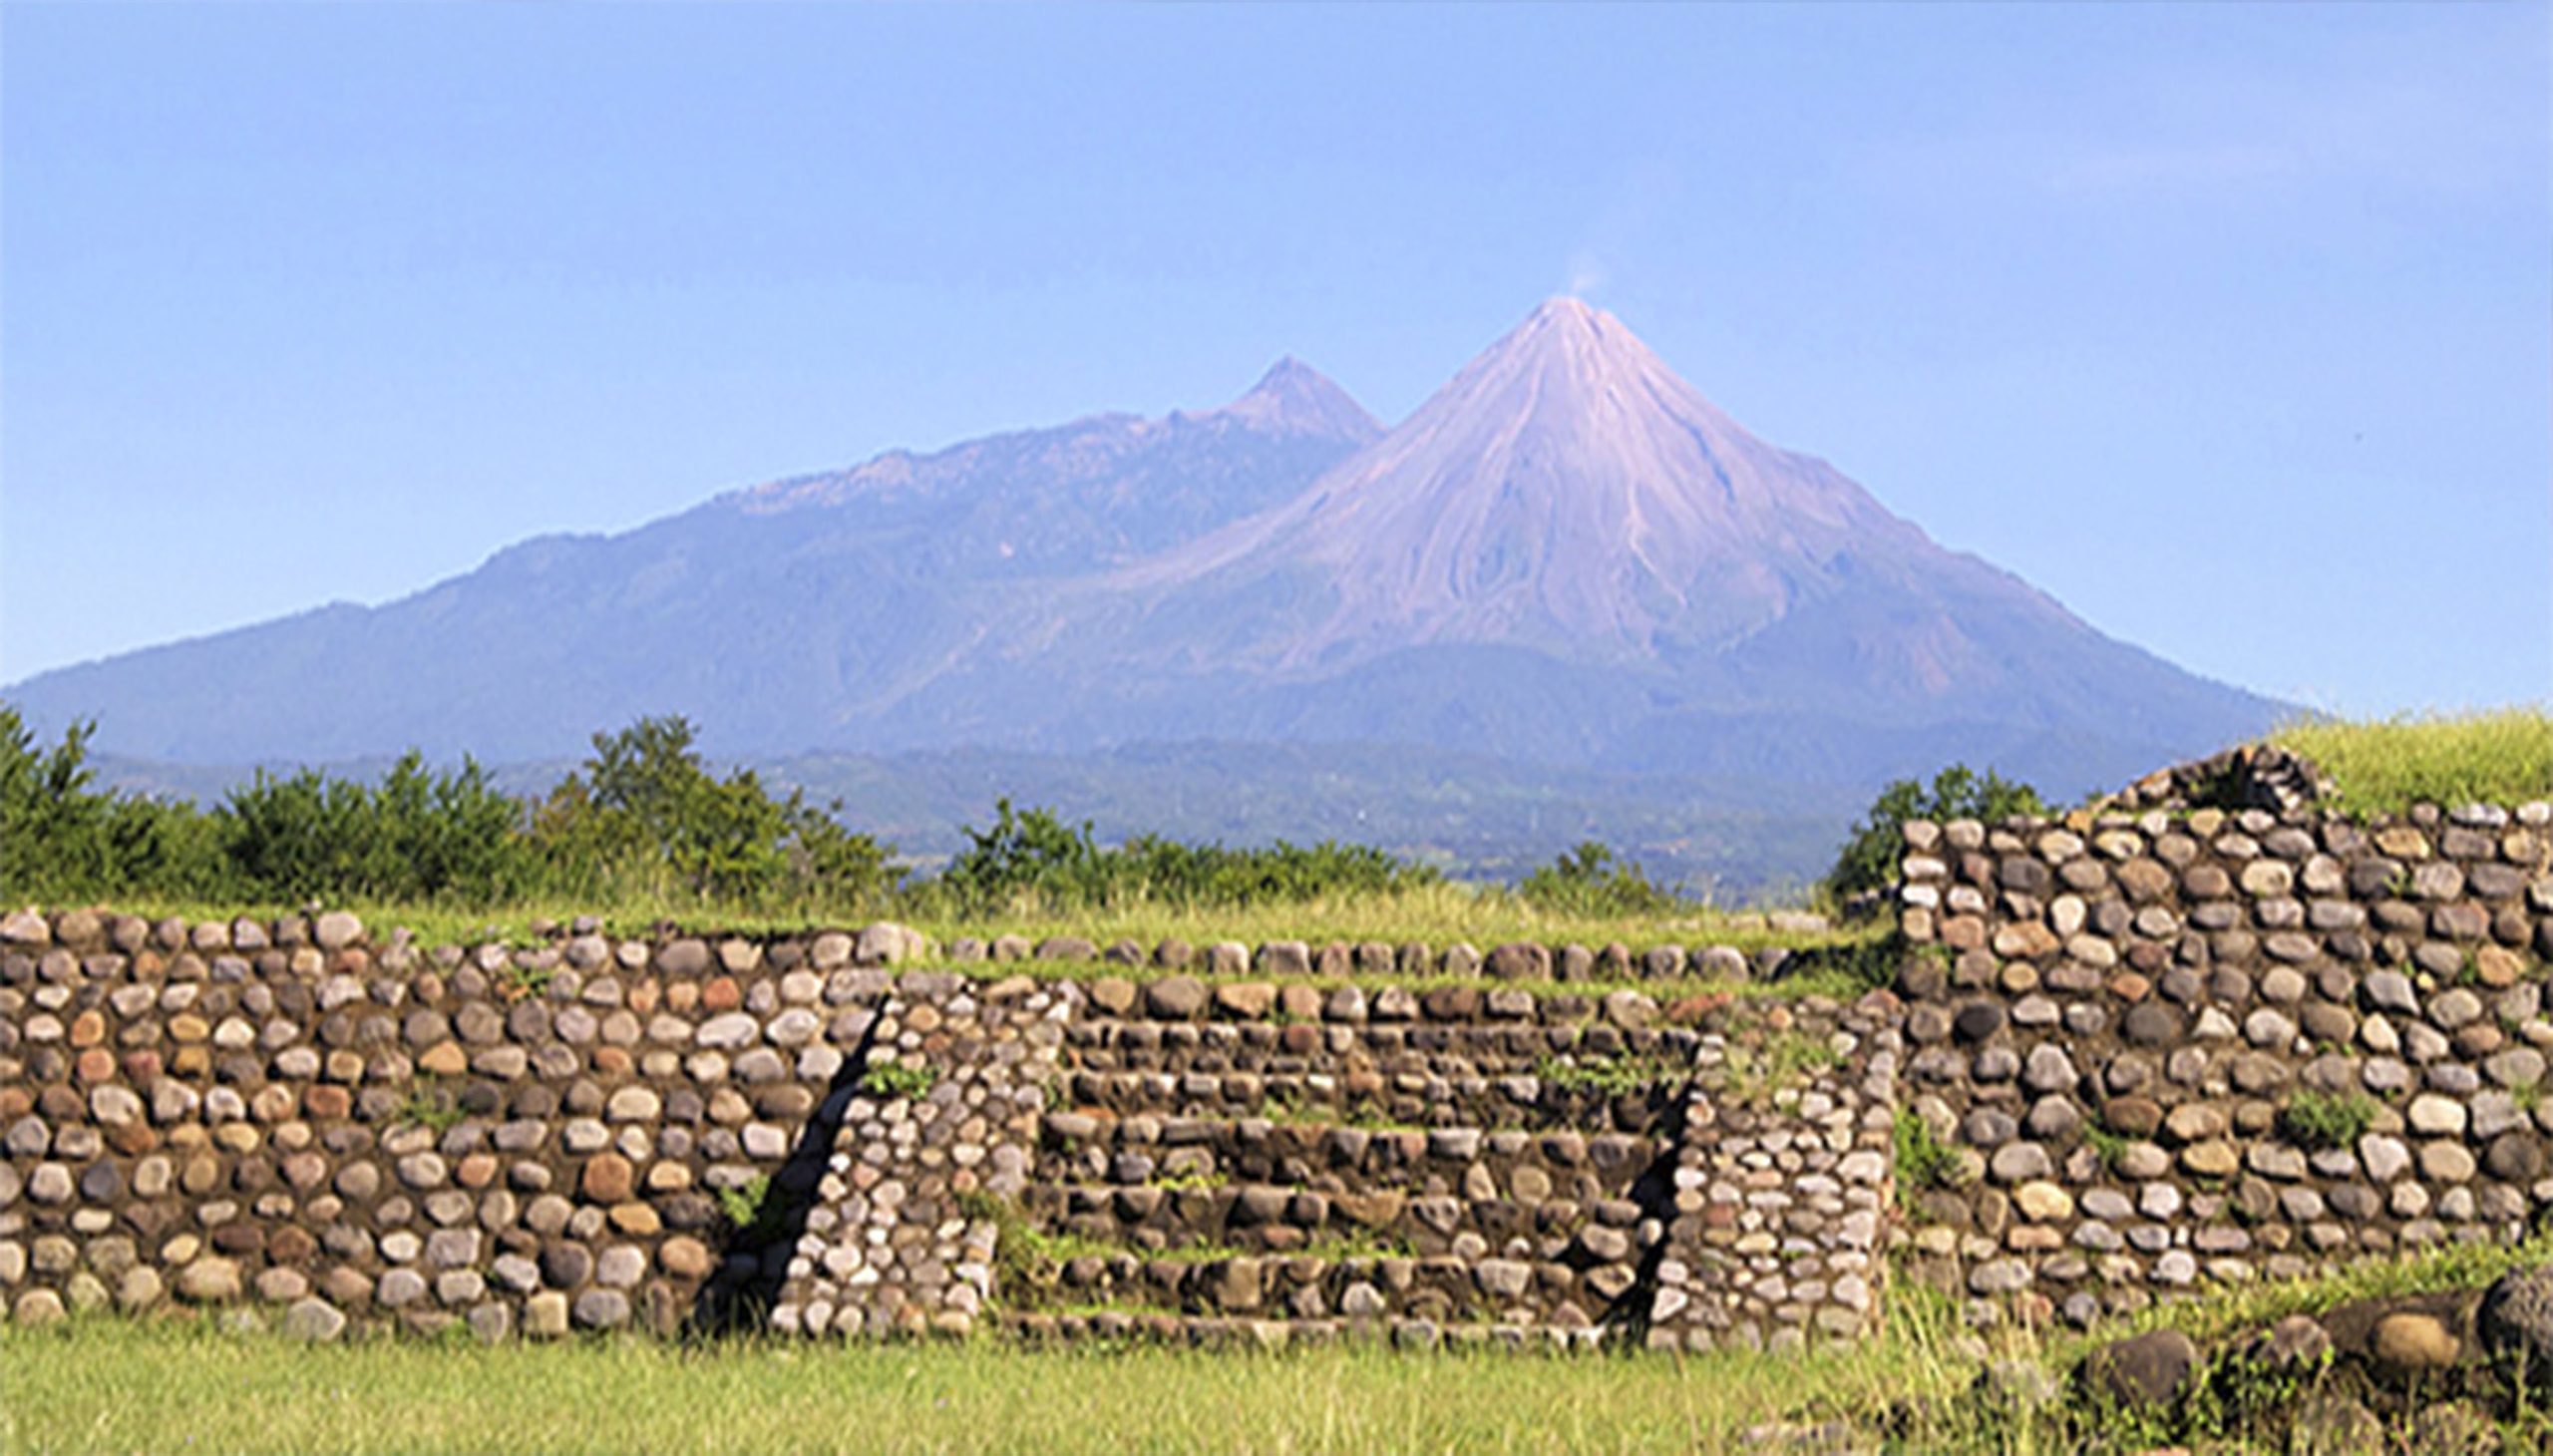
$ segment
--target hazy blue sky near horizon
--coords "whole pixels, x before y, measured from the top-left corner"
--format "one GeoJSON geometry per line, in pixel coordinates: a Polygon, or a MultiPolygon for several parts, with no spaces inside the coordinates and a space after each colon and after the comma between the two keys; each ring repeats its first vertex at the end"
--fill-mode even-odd
{"type": "Polygon", "coordinates": [[[10,5],[0,9],[0,679],[322,604],[401,597],[536,533],[621,531],[741,485],[1097,411],[1212,406],[1292,352],[1395,420],[1548,294],[1572,290],[1609,309],[1755,434],[1827,458],[1940,540],[2016,571],[2104,630],[2210,675],[2312,705],[2370,714],[2553,696],[2553,6],[2516,5],[1130,8],[10,5]]]}

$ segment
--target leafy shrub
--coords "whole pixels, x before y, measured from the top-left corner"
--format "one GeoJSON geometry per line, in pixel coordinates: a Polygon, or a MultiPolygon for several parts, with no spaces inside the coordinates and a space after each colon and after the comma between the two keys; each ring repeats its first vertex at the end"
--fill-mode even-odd
{"type": "Polygon", "coordinates": [[[1007,797],[997,800],[997,821],[985,831],[963,826],[969,845],[954,858],[939,880],[966,908],[987,909],[1030,895],[1065,904],[1088,904],[1106,899],[1105,857],[1094,840],[1089,822],[1070,827],[1045,807],[1016,812],[1007,797]]]}
{"type": "Polygon", "coordinates": [[[1853,827],[1823,885],[1838,902],[1889,884],[1895,877],[1902,846],[1902,827],[1909,821],[1971,818],[1991,821],[2018,815],[2037,815],[2047,808],[2031,786],[2005,780],[1991,768],[1981,777],[1963,765],[1951,765],[1936,776],[1929,790],[1916,780],[1898,780],[1883,790],[1864,819],[1853,827]]]}
{"type": "Polygon", "coordinates": [[[1262,904],[1298,904],[1327,897],[1395,893],[1440,883],[1442,876],[1431,867],[1407,863],[1375,847],[1324,841],[1306,847],[1279,840],[1265,849],[1233,849],[1140,836],[1130,839],[1116,855],[1123,868],[1112,880],[1112,890],[1178,906],[1241,907],[1262,904]]]}
{"type": "MultiPolygon", "coordinates": [[[[1133,904],[1218,909],[1411,892],[1443,885],[1441,873],[1373,847],[1330,842],[1238,849],[1140,835],[1111,850],[1046,808],[1015,809],[1007,798],[938,880],[906,890],[887,846],[838,822],[839,802],[818,807],[797,790],[780,795],[748,769],[717,777],[701,761],[693,725],[681,716],[645,717],[614,733],[597,733],[581,767],[536,803],[506,796],[475,761],[438,773],[412,750],[376,786],[309,768],[282,777],[260,773],[213,810],[92,790],[86,755],[92,725],[74,725],[57,749],[40,750],[17,712],[0,703],[0,892],[20,901],[147,896],[203,901],[503,901],[528,896],[607,902],[703,902],[727,909],[855,910],[900,899],[905,913],[1067,910],[1133,904]]],[[[1578,896],[1586,905],[1655,906],[1674,902],[1598,845],[1556,866],[1555,896],[1578,896]]]]}
{"type": "Polygon", "coordinates": [[[1551,912],[1591,917],[1667,914],[1692,908],[1683,896],[1653,884],[1637,864],[1621,860],[1609,846],[1590,840],[1563,854],[1552,864],[1534,870],[1515,886],[1519,897],[1538,909],[1551,912]]]}
{"type": "Polygon", "coordinates": [[[438,773],[426,769],[421,754],[412,749],[399,760],[377,788],[308,769],[279,780],[259,771],[249,785],[233,791],[217,816],[223,852],[244,894],[259,899],[500,900],[521,892],[533,869],[530,854],[517,832],[523,817],[522,804],[494,788],[485,770],[467,757],[458,771],[438,773]]]}
{"type": "Polygon", "coordinates": [[[1441,882],[1435,869],[1401,861],[1378,848],[1324,842],[1304,848],[1281,840],[1265,849],[1234,849],[1138,835],[1114,850],[1098,845],[1089,821],[1073,826],[1046,808],[1017,809],[1007,798],[997,800],[995,821],[988,829],[963,828],[969,842],[937,880],[934,890],[961,911],[980,912],[1033,904],[1053,910],[1151,902],[1181,907],[1234,908],[1262,904],[1298,904],[1333,895],[1390,894],[1441,882]]]}
{"type": "Polygon", "coordinates": [[[68,728],[59,747],[41,751],[18,710],[0,703],[0,896],[13,901],[107,897],[139,891],[171,897],[216,897],[234,890],[215,822],[189,805],[93,790],[86,750],[95,724],[82,722],[68,728]]]}
{"type": "Polygon", "coordinates": [[[592,735],[593,754],[539,806],[528,837],[550,888],[570,894],[679,893],[750,906],[817,899],[835,904],[876,902],[894,887],[889,848],[839,824],[840,802],[819,809],[797,789],[777,799],[751,770],[738,770],[722,780],[707,772],[695,747],[694,725],[678,716],[642,718],[618,733],[592,735]]]}

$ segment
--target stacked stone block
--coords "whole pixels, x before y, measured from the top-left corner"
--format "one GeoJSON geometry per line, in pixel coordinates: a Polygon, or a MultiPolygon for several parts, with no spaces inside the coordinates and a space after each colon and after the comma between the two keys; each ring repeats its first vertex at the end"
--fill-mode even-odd
{"type": "MultiPolygon", "coordinates": [[[[1658,1274],[1703,1266],[1669,1258],[1689,1078],[1709,1075],[1734,1013],[1727,996],[1663,1010],[1642,991],[1569,991],[1585,977],[1767,971],[1776,957],[1573,947],[1207,946],[953,945],[949,957],[1150,959],[1145,979],[1084,971],[1079,979],[892,968],[933,952],[902,926],[770,938],[608,938],[589,922],[549,929],[539,944],[419,947],[403,933],[378,943],[348,914],[188,923],[78,910],[7,915],[0,941],[0,1313],[35,1323],[87,1306],[203,1305],[321,1339],[376,1325],[428,1332],[461,1321],[483,1337],[700,1325],[865,1335],[972,1329],[992,1308],[1028,1334],[1283,1338],[1378,1332],[1403,1342],[1588,1343],[1642,1331],[1656,1314],[1658,1274]],[[1003,1227],[1073,1248],[1042,1279],[998,1283],[1003,1227]],[[1318,984],[1322,971],[1400,973],[1420,961],[1452,985],[1318,984]]],[[[1823,1194],[1835,1117],[1858,1096],[1826,1083],[1745,1119],[1757,1151],[1799,1177],[1790,1237],[1855,1210],[1823,1194]]],[[[1667,1321],[1723,1296],[1704,1278],[1667,1296],[1667,1321]]],[[[1814,1289],[1787,1247],[1788,1277],[1814,1289]]]]}
{"type": "Polygon", "coordinates": [[[1364,1330],[1429,1344],[1449,1335],[1587,1341],[1632,1311],[1641,1252],[1656,1236],[1638,1187],[1659,1158],[1673,1103],[1661,1087],[1589,1088],[1557,1069],[1626,1056],[1673,1070],[1689,1065],[1694,1032],[1656,1025],[1658,1006],[1641,993],[1543,996],[1485,985],[1374,988],[1173,976],[1145,984],[1105,977],[1088,986],[1088,1010],[1069,1030],[1061,1084],[1069,1101],[1046,1117],[1027,1212],[1042,1228],[1100,1248],[1065,1259],[1017,1322],[1037,1335],[1109,1332],[1122,1321],[1035,1308],[1120,1303],[1199,1331],[1238,1321],[1311,1337],[1364,1330]]]}
{"type": "MultiPolygon", "coordinates": [[[[1583,982],[1773,976],[1793,961],[1795,952],[1784,946],[1765,946],[1749,952],[1731,944],[1660,944],[1636,951],[1626,944],[1506,942],[1484,950],[1465,941],[1440,947],[1421,942],[1268,940],[1256,945],[1236,940],[1197,944],[1172,936],[1148,948],[1130,937],[1102,946],[1083,936],[1061,935],[1034,940],[1017,933],[988,939],[963,935],[948,942],[944,957],[951,963],[1039,961],[1108,964],[1198,975],[1214,980],[1391,977],[1583,982]]],[[[1813,936],[1832,928],[1825,916],[1800,911],[1731,916],[1732,927],[1813,936]]]]}
{"type": "Polygon", "coordinates": [[[849,935],[795,941],[613,940],[578,926],[535,947],[374,944],[350,914],[186,923],[86,911],[9,914],[0,934],[0,1308],[33,1323],[79,1308],[216,1304],[315,1338],[370,1324],[429,1331],[460,1320],[482,1336],[682,1324],[719,1283],[759,1272],[757,1253],[736,1248],[722,1199],[785,1177],[793,1151],[868,1025],[849,935]]]}
{"type": "Polygon", "coordinates": [[[1900,1043],[1893,1000],[1881,994],[1847,1008],[1817,997],[1793,1007],[1768,1007],[1749,1023],[1702,1039],[1673,1172],[1673,1223],[1656,1274],[1646,1342],[1658,1348],[1788,1348],[1821,1337],[1857,1337],[1872,1327],[1880,1310],[1883,1236],[1891,1220],[1891,1165],[1900,1043]],[[1766,1088],[1757,1080],[1768,1042],[1780,1037],[1810,1049],[1821,1070],[1797,1084],[1766,1088]]]}
{"type": "Polygon", "coordinates": [[[968,1333],[991,1296],[1000,1226],[970,1195],[1015,1202],[1027,1189],[1029,1151],[1052,1079],[1063,1026],[1078,1001],[1077,988],[1014,977],[986,985],[948,972],[913,971],[899,976],[871,1029],[862,1072],[898,1067],[918,1075],[904,1088],[871,1074],[849,1088],[833,1151],[769,1322],[780,1332],[818,1334],[968,1333]]]}
{"type": "Polygon", "coordinates": [[[1982,1301],[2009,1300],[2083,1321],[2201,1283],[2297,1275],[2337,1262],[2444,1242],[2518,1238],[2552,1201],[2544,1076],[2553,1036],[2543,999],[2553,941],[2553,805],[2417,811],[2366,824],[2315,810],[2080,815],[2061,821],[1907,826],[1901,924],[1918,948],[1903,973],[1906,1096],[1933,1136],[1958,1152],[1957,1176],[1914,1194],[1923,1217],[1910,1242],[1928,1277],[1982,1301]]]}

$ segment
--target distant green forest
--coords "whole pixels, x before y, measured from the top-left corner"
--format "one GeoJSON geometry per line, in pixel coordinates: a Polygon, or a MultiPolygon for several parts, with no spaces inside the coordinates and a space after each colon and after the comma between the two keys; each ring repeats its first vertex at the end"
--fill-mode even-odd
{"type": "MultiPolygon", "coordinates": [[[[42,747],[15,710],[0,704],[0,896],[13,901],[125,897],[177,901],[679,904],[761,912],[814,909],[934,915],[1101,907],[1237,908],[1346,897],[1391,897],[1443,886],[1458,862],[1442,847],[1422,856],[1339,839],[1247,846],[1139,832],[1105,844],[1092,824],[995,795],[986,826],[958,825],[953,849],[922,866],[902,857],[888,838],[847,825],[843,804],[743,767],[716,774],[698,752],[695,727],[681,717],[649,718],[592,739],[592,754],[537,793],[517,792],[475,761],[439,770],[411,752],[374,777],[306,768],[283,774],[257,770],[206,807],[175,792],[147,793],[100,782],[85,724],[42,747]]],[[[1504,877],[1524,904],[1570,914],[1659,914],[1702,906],[1703,889],[1663,877],[1591,838],[1504,877]]],[[[1213,769],[1174,768],[1169,794],[1228,802],[1251,791],[1177,780],[1213,769]]],[[[795,760],[805,778],[867,768],[858,760],[795,760]]],[[[1414,797],[1450,791],[1419,779],[1414,797]]]]}
{"type": "MultiPolygon", "coordinates": [[[[1270,845],[1279,839],[1369,845],[1463,883],[1510,885],[1588,840],[1603,842],[1657,881],[1726,904],[1790,898],[1825,874],[1854,815],[1869,803],[1869,788],[1785,789],[1689,776],[1599,773],[1401,746],[1209,743],[1139,745],[1074,756],[979,748],[891,754],[813,753],[746,761],[770,792],[826,806],[839,800],[846,824],[893,848],[897,862],[921,877],[936,874],[969,846],[966,829],[994,817],[999,801],[1046,806],[1112,845],[1146,835],[1193,844],[1270,845]]],[[[96,789],[210,806],[257,782],[255,767],[182,766],[96,753],[88,758],[96,789]]],[[[517,798],[545,798],[581,765],[557,760],[485,767],[487,783],[517,798]]],[[[381,784],[396,765],[387,758],[325,765],[329,778],[381,784]]],[[[268,778],[290,778],[299,767],[269,765],[268,778]]]]}

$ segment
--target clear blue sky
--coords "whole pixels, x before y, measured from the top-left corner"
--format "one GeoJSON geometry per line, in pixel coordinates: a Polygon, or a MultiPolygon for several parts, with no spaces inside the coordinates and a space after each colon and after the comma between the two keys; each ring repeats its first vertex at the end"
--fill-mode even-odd
{"type": "Polygon", "coordinates": [[[1830,459],[1903,515],[2044,586],[2099,627],[2212,675],[2325,706],[2370,713],[2553,695],[2553,12],[2536,3],[1398,9],[6,5],[0,35],[0,678],[320,604],[401,596],[536,532],[621,530],[741,484],[1087,412],[1215,404],[1293,351],[1394,419],[1547,294],[1573,288],[1613,311],[1756,434],[1830,459]]]}

